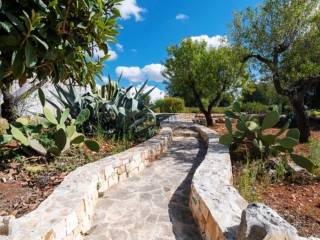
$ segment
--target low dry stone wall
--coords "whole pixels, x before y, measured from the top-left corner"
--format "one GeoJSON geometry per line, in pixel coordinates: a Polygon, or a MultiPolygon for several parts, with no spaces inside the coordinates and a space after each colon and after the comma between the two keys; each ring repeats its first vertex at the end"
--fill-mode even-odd
{"type": "Polygon", "coordinates": [[[99,196],[99,192],[102,192],[114,185],[142,171],[150,162],[154,160],[163,152],[167,149],[172,140],[172,132],[171,128],[163,127],[158,135],[139,145],[133,148],[123,152],[86,165],[77,169],[69,174],[64,180],[45,201],[41,203],[37,209],[30,213],[18,219],[0,219],[0,227],[1,233],[8,234],[0,236],[0,240],[81,240],[83,233],[87,232],[90,228],[95,206],[99,196]]]}
{"type": "Polygon", "coordinates": [[[197,125],[193,127],[199,132],[201,137],[206,143],[208,147],[207,154],[201,164],[196,171],[191,186],[191,194],[189,204],[194,218],[199,226],[203,240],[267,240],[320,240],[312,237],[306,238],[299,237],[296,229],[278,215],[275,211],[263,204],[259,203],[248,204],[234,187],[232,178],[232,167],[230,158],[229,149],[219,143],[219,136],[213,131],[205,127],[197,125]]]}
{"type": "Polygon", "coordinates": [[[233,186],[232,179],[232,169],[229,152],[228,148],[218,143],[219,137],[214,131],[202,126],[196,126],[195,128],[200,134],[202,138],[207,144],[208,147],[207,154],[203,161],[196,171],[192,181],[190,201],[190,207],[194,217],[200,228],[201,233],[204,240],[235,239],[236,234],[236,230],[240,223],[242,210],[246,208],[247,203],[233,186]]]}

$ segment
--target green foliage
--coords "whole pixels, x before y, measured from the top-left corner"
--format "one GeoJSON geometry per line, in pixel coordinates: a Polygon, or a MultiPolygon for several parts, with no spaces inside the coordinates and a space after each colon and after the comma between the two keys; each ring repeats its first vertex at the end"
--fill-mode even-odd
{"type": "Polygon", "coordinates": [[[263,104],[258,102],[247,102],[242,104],[241,109],[242,111],[247,113],[250,114],[258,114],[265,113],[269,110],[269,106],[263,104]]]}
{"type": "Polygon", "coordinates": [[[168,97],[166,98],[157,100],[155,103],[155,106],[159,108],[161,113],[180,113],[184,112],[185,108],[184,100],[180,98],[174,97],[168,97]]]}
{"type": "Polygon", "coordinates": [[[267,130],[276,126],[280,118],[280,114],[277,110],[269,111],[264,118],[261,125],[257,119],[255,119],[240,111],[241,107],[240,103],[235,103],[233,107],[233,111],[226,111],[226,128],[228,129],[228,133],[220,137],[219,142],[224,145],[241,144],[251,142],[255,150],[260,153],[260,159],[264,161],[268,159],[271,156],[277,156],[281,153],[288,153],[295,162],[312,173],[315,169],[315,165],[307,158],[293,154],[293,149],[299,142],[300,133],[298,129],[288,129],[290,122],[288,122],[276,133],[269,133],[267,130]],[[236,128],[234,131],[231,122],[232,118],[237,120],[236,128]],[[285,136],[281,136],[285,133],[285,136]]]}
{"type": "Polygon", "coordinates": [[[234,88],[241,86],[247,80],[248,76],[245,65],[241,61],[242,50],[238,48],[228,46],[222,43],[221,47],[217,48],[209,48],[205,42],[195,42],[190,39],[182,41],[179,45],[168,47],[168,57],[165,63],[166,68],[164,75],[168,80],[168,93],[174,93],[174,96],[179,96],[183,97],[188,105],[192,102],[192,106],[197,106],[202,113],[209,115],[213,107],[218,106],[225,94],[234,88]]]}
{"type": "Polygon", "coordinates": [[[104,60],[108,59],[108,50],[107,43],[114,40],[118,27],[116,21],[120,14],[116,7],[122,0],[116,0],[98,1],[94,0],[78,1],[66,1],[62,0],[48,1],[37,0],[21,1],[2,0],[0,19],[0,86],[3,84],[9,86],[14,79],[19,79],[20,85],[24,84],[28,78],[32,78],[36,75],[37,79],[41,81],[49,77],[55,82],[64,81],[68,79],[72,79],[81,84],[95,84],[95,77],[102,69],[104,60]],[[103,50],[106,56],[100,59],[94,58],[94,50],[103,50]]]}
{"type": "Polygon", "coordinates": [[[10,126],[10,135],[1,135],[1,142],[5,140],[8,142],[8,136],[12,139],[13,138],[21,144],[22,146],[32,150],[41,155],[46,155],[50,154],[59,155],[68,150],[72,146],[77,146],[83,142],[90,150],[98,152],[100,147],[95,141],[85,139],[84,135],[80,134],[76,131],[75,120],[73,119],[68,119],[70,110],[66,109],[60,114],[57,114],[57,118],[46,106],[43,110],[44,114],[44,118],[38,118],[38,123],[31,123],[25,119],[18,119],[14,124],[10,126]]]}
{"type": "Polygon", "coordinates": [[[100,92],[96,93],[89,92],[81,94],[70,84],[65,88],[59,85],[56,85],[56,92],[52,93],[59,104],[58,105],[51,101],[47,101],[59,111],[61,105],[72,110],[70,112],[71,117],[76,118],[76,123],[79,129],[88,134],[92,134],[103,131],[103,135],[115,135],[119,138],[126,137],[137,137],[145,134],[150,137],[154,132],[154,130],[156,121],[154,112],[149,108],[149,104],[147,96],[154,90],[152,89],[146,92],[144,91],[147,81],[138,89],[136,89],[132,86],[125,89],[119,87],[119,84],[109,79],[108,83],[105,84],[100,92]],[[82,119],[80,124],[77,120],[82,119]]]}
{"type": "Polygon", "coordinates": [[[310,158],[311,160],[319,171],[320,167],[320,141],[316,140],[312,140],[309,144],[310,150],[310,158]]]}

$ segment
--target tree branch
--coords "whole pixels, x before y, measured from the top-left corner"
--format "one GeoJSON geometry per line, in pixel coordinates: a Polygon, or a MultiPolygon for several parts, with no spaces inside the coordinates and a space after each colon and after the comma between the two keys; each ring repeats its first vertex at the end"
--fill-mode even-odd
{"type": "Polygon", "coordinates": [[[49,79],[48,78],[45,80],[43,80],[36,84],[35,84],[25,92],[21,94],[22,95],[16,97],[14,100],[14,104],[17,105],[18,103],[26,98],[35,91],[42,87],[45,83],[47,83],[49,79]]]}

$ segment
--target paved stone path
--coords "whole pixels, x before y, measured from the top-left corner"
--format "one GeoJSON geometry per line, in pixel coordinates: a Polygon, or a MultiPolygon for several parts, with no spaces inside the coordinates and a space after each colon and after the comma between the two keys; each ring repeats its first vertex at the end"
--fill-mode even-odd
{"type": "Polygon", "coordinates": [[[195,170],[205,155],[205,149],[202,143],[195,137],[174,137],[173,143],[167,152],[159,159],[139,174],[119,184],[108,190],[98,202],[92,228],[83,239],[88,240],[200,240],[201,238],[188,206],[191,180],[195,170]]]}

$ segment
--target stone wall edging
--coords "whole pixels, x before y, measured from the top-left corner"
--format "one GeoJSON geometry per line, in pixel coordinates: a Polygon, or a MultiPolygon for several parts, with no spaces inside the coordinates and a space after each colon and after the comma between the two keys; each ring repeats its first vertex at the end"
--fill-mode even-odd
{"type": "Polygon", "coordinates": [[[219,143],[219,137],[216,132],[206,127],[199,125],[194,125],[195,130],[198,131],[201,137],[207,145],[208,149],[205,157],[195,173],[192,181],[191,190],[191,194],[189,203],[192,214],[200,229],[203,240],[235,239],[237,226],[240,224],[242,211],[246,208],[248,204],[233,186],[232,167],[230,158],[229,149],[219,143]]]}
{"type": "MultiPolygon", "coordinates": [[[[219,144],[219,135],[214,131],[206,127],[199,125],[194,125],[194,129],[198,132],[207,145],[208,149],[205,157],[200,165],[197,169],[192,180],[189,204],[192,214],[200,229],[203,240],[224,240],[247,239],[245,235],[249,233],[238,232],[241,230],[247,230],[247,221],[244,217],[251,208],[259,206],[263,211],[253,213],[253,222],[251,227],[264,228],[262,231],[267,233],[266,240],[320,240],[319,238],[312,237],[306,238],[298,236],[296,229],[284,220],[275,212],[264,204],[257,203],[248,205],[247,201],[243,198],[233,184],[232,166],[228,147],[219,144]]],[[[250,235],[249,239],[257,239],[254,237],[250,235]]],[[[257,231],[255,228],[248,231],[257,231]]]]}
{"type": "Polygon", "coordinates": [[[160,133],[147,141],[125,151],[88,164],[78,168],[66,176],[64,180],[53,192],[48,198],[39,205],[37,209],[18,219],[11,219],[8,225],[9,236],[0,236],[2,240],[81,240],[83,234],[89,230],[91,226],[91,220],[94,212],[94,208],[100,193],[127,178],[135,175],[141,171],[152,161],[162,153],[166,151],[172,140],[173,131],[169,126],[161,128],[160,133]]]}

